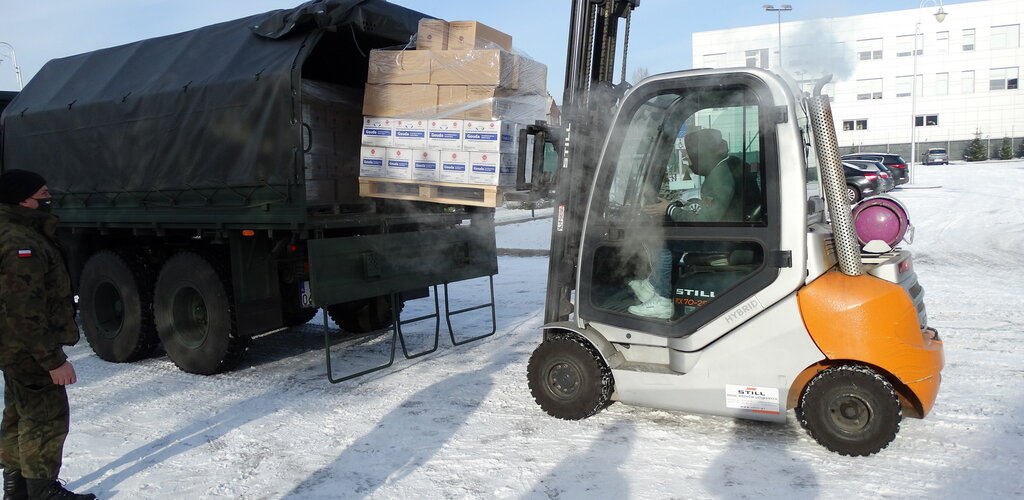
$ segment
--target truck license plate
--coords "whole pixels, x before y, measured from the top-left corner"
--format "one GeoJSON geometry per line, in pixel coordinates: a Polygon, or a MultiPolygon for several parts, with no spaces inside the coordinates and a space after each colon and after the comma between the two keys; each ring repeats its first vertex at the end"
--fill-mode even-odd
{"type": "Polygon", "coordinates": [[[301,307],[305,308],[309,308],[314,307],[313,298],[311,290],[309,281],[301,281],[300,284],[300,299],[301,307]]]}

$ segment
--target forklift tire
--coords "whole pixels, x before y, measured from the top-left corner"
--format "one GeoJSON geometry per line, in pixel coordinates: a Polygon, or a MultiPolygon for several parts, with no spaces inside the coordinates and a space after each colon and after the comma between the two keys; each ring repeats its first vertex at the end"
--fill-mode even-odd
{"type": "Polygon", "coordinates": [[[249,344],[250,338],[239,336],[235,321],[229,273],[223,271],[223,266],[217,266],[215,257],[208,259],[195,253],[183,252],[173,256],[165,263],[158,276],[155,289],[154,312],[157,331],[164,348],[171,360],[182,370],[189,373],[208,375],[221,372],[230,368],[242,358],[249,344]]]}
{"type": "Polygon", "coordinates": [[[875,371],[865,366],[845,365],[826,369],[820,373],[807,385],[796,412],[801,424],[817,442],[831,451],[850,456],[868,456],[885,448],[896,437],[902,417],[901,406],[891,383],[875,371]]]}
{"type": "Polygon", "coordinates": [[[137,361],[150,355],[159,342],[154,323],[152,310],[154,273],[142,259],[128,252],[122,253],[105,250],[96,253],[89,258],[83,268],[79,286],[80,312],[85,335],[94,352],[103,360],[117,363],[137,361]]]}
{"type": "Polygon", "coordinates": [[[551,337],[540,344],[530,358],[527,369],[528,383],[534,399],[545,412],[554,417],[567,420],[578,420],[592,416],[608,405],[614,384],[611,372],[602,358],[586,341],[570,334],[551,337]]]}
{"type": "Polygon", "coordinates": [[[331,320],[340,328],[349,333],[355,334],[368,333],[392,326],[392,309],[390,296],[380,296],[332,305],[327,307],[327,313],[331,320]]]}

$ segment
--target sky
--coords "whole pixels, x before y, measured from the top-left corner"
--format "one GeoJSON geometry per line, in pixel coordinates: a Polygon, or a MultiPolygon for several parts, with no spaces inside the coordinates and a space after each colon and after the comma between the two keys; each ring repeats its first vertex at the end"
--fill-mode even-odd
{"type": "MultiPolygon", "coordinates": [[[[293,8],[302,2],[297,0],[49,0],[45,1],[8,1],[0,4],[0,41],[14,47],[23,82],[27,83],[48,60],[135,41],[185,31],[206,25],[279,9],[293,8]]],[[[642,0],[632,19],[626,73],[628,81],[639,67],[651,74],[691,68],[691,32],[776,23],[781,15],[763,10],[764,0],[741,0],[706,2],[670,0],[642,0]]],[[[395,0],[394,3],[446,20],[477,20],[512,35],[514,49],[548,65],[548,91],[561,102],[567,39],[571,3],[567,0],[523,0],[500,2],[460,0],[395,0]]],[[[933,8],[941,0],[859,0],[789,0],[792,10],[781,14],[782,22],[883,12],[896,9],[933,8]]],[[[8,47],[0,43],[0,90],[19,90],[8,47]]],[[[947,6],[965,2],[950,0],[941,3],[947,6]]],[[[616,74],[622,73],[618,57],[616,74]]]]}

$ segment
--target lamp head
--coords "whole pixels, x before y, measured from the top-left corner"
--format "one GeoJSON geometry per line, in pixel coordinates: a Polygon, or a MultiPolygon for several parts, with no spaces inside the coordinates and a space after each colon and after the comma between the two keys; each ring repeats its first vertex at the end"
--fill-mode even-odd
{"type": "Polygon", "coordinates": [[[942,6],[940,6],[938,11],[934,14],[935,19],[940,23],[943,22],[947,15],[942,6]]]}

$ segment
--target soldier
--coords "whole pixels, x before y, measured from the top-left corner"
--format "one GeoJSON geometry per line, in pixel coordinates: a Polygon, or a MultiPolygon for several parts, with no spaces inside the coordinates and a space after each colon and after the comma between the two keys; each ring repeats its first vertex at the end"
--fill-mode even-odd
{"type": "Polygon", "coordinates": [[[44,179],[38,174],[23,170],[9,170],[0,175],[0,365],[4,378],[4,408],[0,432],[0,461],[3,465],[4,499],[96,499],[93,494],[76,494],[65,489],[58,480],[64,442],[69,430],[69,406],[65,386],[76,382],[76,372],[61,347],[73,345],[79,340],[79,330],[75,322],[70,279],[59,244],[55,238],[57,218],[49,213],[51,198],[44,179]]]}

